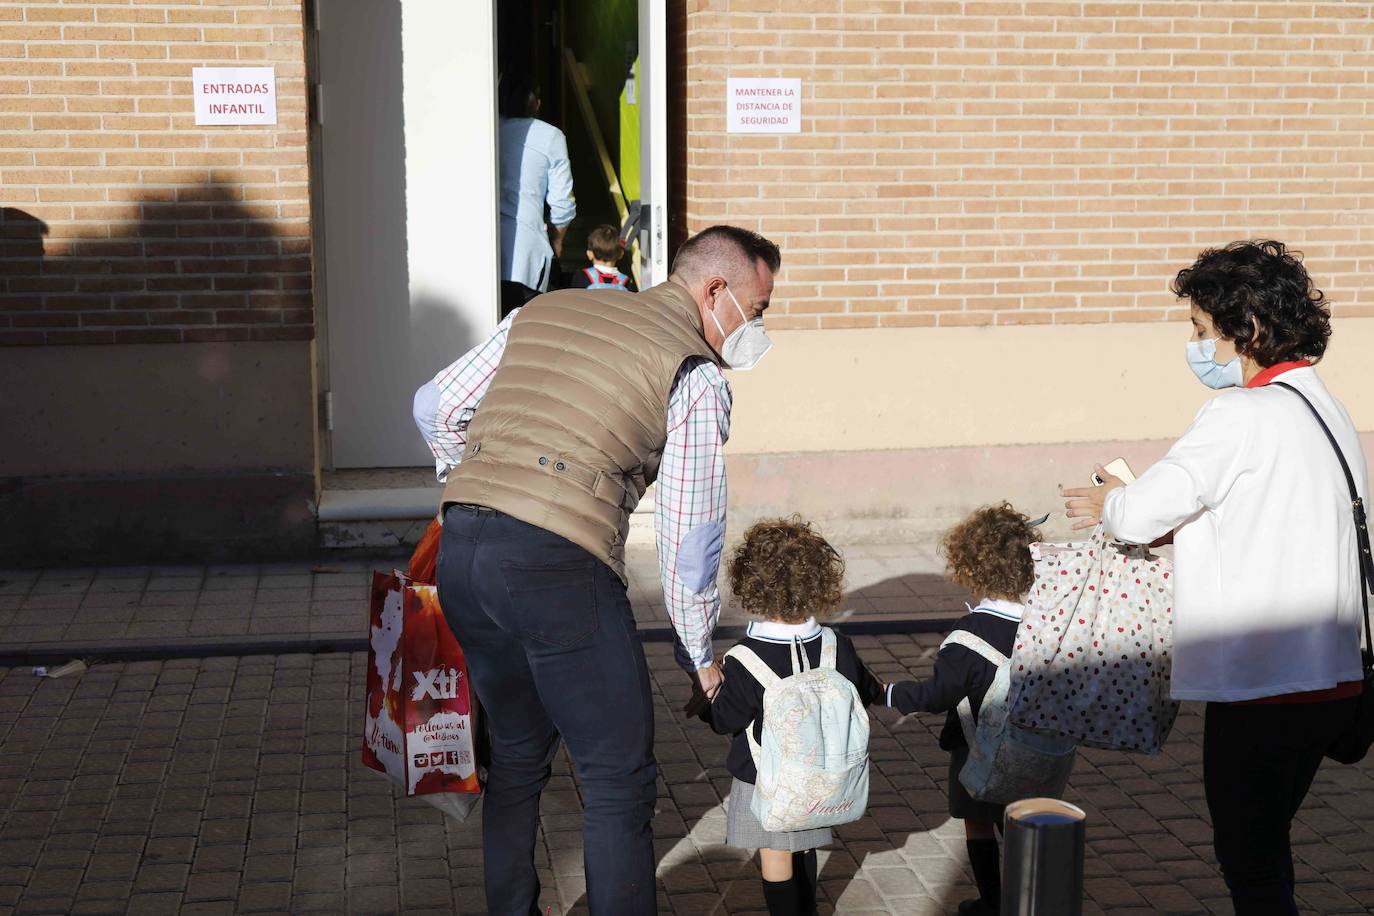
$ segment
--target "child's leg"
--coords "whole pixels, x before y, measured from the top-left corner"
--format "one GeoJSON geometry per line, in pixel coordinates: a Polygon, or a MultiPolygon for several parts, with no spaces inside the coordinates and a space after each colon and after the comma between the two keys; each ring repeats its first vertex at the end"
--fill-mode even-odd
{"type": "MultiPolygon", "coordinates": [[[[966,843],[970,864],[980,895],[980,901],[988,911],[995,912],[1000,906],[1001,885],[1000,862],[1000,852],[996,832],[996,822],[991,820],[965,819],[966,843]]],[[[973,907],[964,912],[974,912],[973,907]]]]}
{"type": "Polygon", "coordinates": [[[799,900],[799,912],[805,916],[811,916],[817,912],[817,881],[818,875],[817,852],[813,849],[802,852],[792,852],[793,883],[797,889],[799,900]]]}
{"type": "Polygon", "coordinates": [[[792,853],[785,851],[769,849],[759,849],[764,895],[770,916],[802,916],[797,886],[793,882],[793,864],[792,853]]]}

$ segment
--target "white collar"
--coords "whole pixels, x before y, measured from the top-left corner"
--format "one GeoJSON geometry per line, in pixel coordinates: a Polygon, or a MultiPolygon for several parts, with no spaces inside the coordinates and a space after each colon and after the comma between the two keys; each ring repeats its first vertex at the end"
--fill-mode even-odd
{"type": "Polygon", "coordinates": [[[750,622],[747,629],[747,637],[773,642],[790,643],[795,638],[800,638],[805,642],[820,635],[821,629],[815,618],[811,617],[799,624],[793,624],[767,620],[750,622]]]}
{"type": "Polygon", "coordinates": [[[600,273],[614,275],[620,273],[617,265],[613,264],[609,266],[605,266],[598,262],[592,262],[594,263],[590,266],[600,273]]]}
{"type": "Polygon", "coordinates": [[[969,608],[972,613],[986,613],[1004,619],[1021,621],[1025,606],[1019,602],[988,598],[984,597],[979,603],[977,607],[969,608]]]}

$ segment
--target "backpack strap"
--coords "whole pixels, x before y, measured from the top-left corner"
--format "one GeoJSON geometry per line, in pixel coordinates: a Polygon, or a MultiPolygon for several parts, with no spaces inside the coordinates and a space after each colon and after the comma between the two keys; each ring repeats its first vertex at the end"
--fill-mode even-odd
{"type": "Polygon", "coordinates": [[[832,669],[836,668],[837,654],[837,641],[834,631],[828,627],[822,627],[821,632],[821,647],[820,658],[818,667],[832,669]]]}
{"type": "MultiPolygon", "coordinates": [[[[1010,660],[985,640],[966,630],[953,630],[941,645],[941,650],[947,645],[959,645],[974,652],[990,663],[999,667],[1010,660]]],[[[957,711],[962,731],[967,744],[973,753],[976,749],[976,731],[977,723],[972,711],[971,700],[967,695],[958,704],[957,711]]]]}
{"type": "Polygon", "coordinates": [[[765,690],[777,684],[781,679],[768,665],[761,660],[753,650],[743,645],[736,645],[725,654],[727,658],[732,657],[741,663],[765,690]]]}
{"type": "MultiPolygon", "coordinates": [[[[781,679],[768,665],[761,660],[753,650],[741,644],[733,647],[726,653],[726,657],[733,657],[743,665],[765,690],[778,683],[781,679]]],[[[745,733],[752,758],[757,766],[762,750],[754,735],[754,726],[758,720],[753,720],[745,727],[745,733]]]]}
{"type": "Polygon", "coordinates": [[[594,267],[583,268],[583,272],[590,284],[599,283],[599,274],[594,267]]]}
{"type": "Polygon", "coordinates": [[[953,630],[941,644],[940,649],[948,645],[959,645],[974,652],[995,666],[999,667],[1009,661],[1008,657],[1000,652],[985,640],[966,630],[953,630]]]}

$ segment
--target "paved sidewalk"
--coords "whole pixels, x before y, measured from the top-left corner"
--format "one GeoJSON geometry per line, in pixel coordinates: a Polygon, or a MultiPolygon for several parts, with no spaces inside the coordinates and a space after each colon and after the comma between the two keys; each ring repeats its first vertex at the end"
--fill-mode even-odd
{"type": "MultiPolygon", "coordinates": [[[[81,651],[85,654],[131,649],[192,647],[211,654],[218,647],[357,640],[365,637],[371,570],[404,566],[407,555],[391,557],[289,563],[32,570],[0,570],[0,653],[81,651]]],[[[842,619],[859,621],[931,620],[960,615],[968,595],[944,581],[931,544],[842,544],[848,565],[848,592],[842,619]]],[[[656,554],[651,547],[634,547],[628,552],[629,590],[639,624],[649,629],[670,627],[658,577],[656,554]]],[[[723,625],[743,622],[740,612],[727,606],[722,615],[723,625]]]]}
{"type": "MultiPolygon", "coordinates": [[[[398,798],[391,785],[359,764],[365,656],[337,653],[110,664],[59,680],[37,679],[24,669],[0,670],[0,913],[434,913],[482,912],[479,822],[453,823],[422,802],[398,798]]],[[[1201,782],[1200,717],[1187,706],[1164,753],[1152,759],[1097,751],[1083,754],[1068,797],[1088,810],[1087,913],[1226,913],[1230,910],[1212,860],[1201,782]]],[[[935,745],[941,717],[897,718],[881,710],[874,720],[872,796],[865,819],[837,830],[837,842],[822,856],[823,913],[943,915],[971,892],[959,825],[945,816],[946,757],[935,745]]],[[[660,912],[682,914],[762,914],[756,866],[740,852],[723,847],[726,742],[678,713],[689,691],[665,644],[648,646],[655,693],[661,775],[655,831],[660,865],[660,912]]],[[[1327,914],[1365,913],[1374,909],[1374,761],[1359,767],[1324,766],[1294,829],[1303,912],[1327,914]]],[[[562,756],[545,797],[538,857],[554,913],[578,912],[583,891],[577,787],[562,756]]],[[[861,654],[885,677],[928,673],[938,635],[858,637],[861,654]]]]}

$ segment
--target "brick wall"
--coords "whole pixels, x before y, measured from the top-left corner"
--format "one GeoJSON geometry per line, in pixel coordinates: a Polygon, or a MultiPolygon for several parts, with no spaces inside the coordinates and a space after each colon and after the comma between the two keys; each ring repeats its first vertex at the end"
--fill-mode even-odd
{"type": "Polygon", "coordinates": [[[1243,237],[1274,236],[1306,252],[1309,269],[1335,302],[1335,315],[1374,315],[1374,6],[1368,2],[992,2],[917,0],[685,0],[685,208],[689,229],[724,220],[757,227],[783,245],[785,269],[769,324],[794,328],[1151,321],[1182,316],[1166,284],[1201,248],[1243,237]],[[723,132],[727,76],[798,76],[803,82],[803,133],[756,137],[723,132]]]}
{"type": "Polygon", "coordinates": [[[27,2],[0,4],[0,225],[0,344],[136,343],[307,339],[313,336],[304,47],[301,0],[154,0],[150,2],[27,2]],[[278,123],[270,127],[197,127],[192,112],[191,69],[203,65],[276,67],[278,123]]]}

